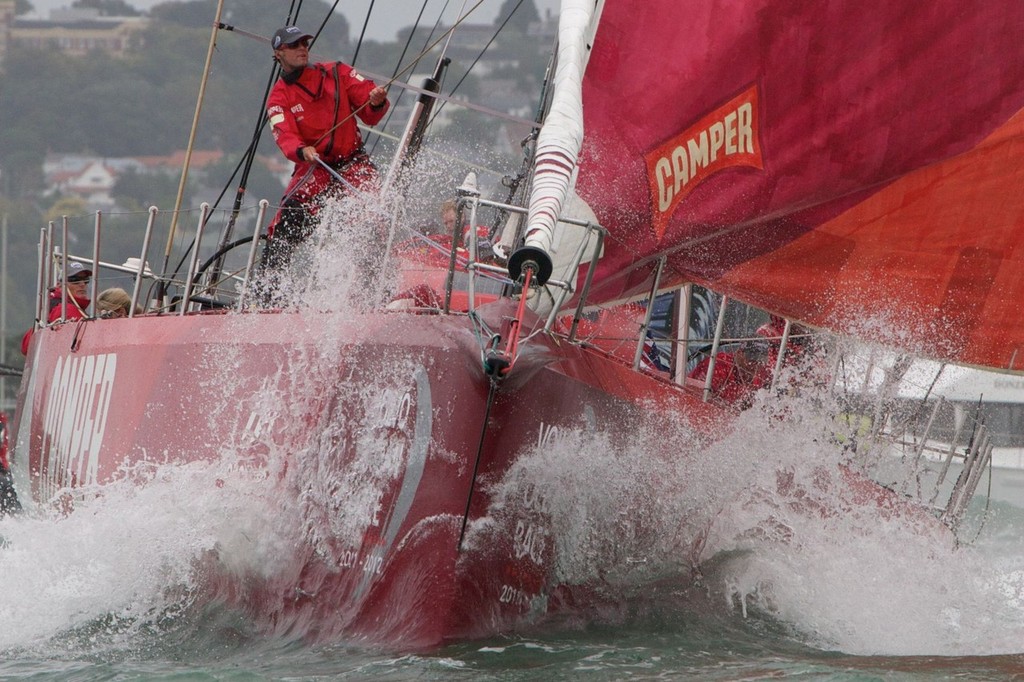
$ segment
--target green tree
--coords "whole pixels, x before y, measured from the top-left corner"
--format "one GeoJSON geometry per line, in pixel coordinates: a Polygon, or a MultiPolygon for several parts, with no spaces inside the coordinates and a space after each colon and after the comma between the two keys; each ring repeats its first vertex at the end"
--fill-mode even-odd
{"type": "Polygon", "coordinates": [[[44,214],[44,220],[49,221],[60,222],[63,216],[73,217],[80,217],[85,215],[89,212],[85,201],[79,197],[73,196],[60,196],[44,214]]]}
{"type": "Polygon", "coordinates": [[[16,0],[15,11],[15,15],[21,15],[33,11],[34,9],[33,5],[27,0],[16,0]]]}
{"type": "Polygon", "coordinates": [[[495,20],[495,26],[499,26],[511,16],[506,27],[516,31],[522,34],[526,34],[531,23],[540,21],[540,16],[534,0],[504,0],[495,20]]]}
{"type": "Polygon", "coordinates": [[[137,211],[146,210],[153,205],[163,208],[173,207],[179,182],[177,177],[173,175],[160,173],[140,173],[132,168],[120,174],[112,191],[112,195],[119,205],[128,211],[137,211]]]}
{"type": "Polygon", "coordinates": [[[39,188],[41,179],[41,163],[47,151],[60,146],[59,138],[67,131],[74,136],[79,129],[75,124],[73,115],[68,121],[68,92],[77,75],[71,60],[39,51],[19,50],[8,53],[4,71],[0,76],[0,119],[6,123],[0,127],[0,172],[5,175],[4,186],[9,196],[18,197],[34,194],[39,188]],[[32,88],[24,87],[24,73],[44,74],[43,78],[32,78],[32,88]]]}

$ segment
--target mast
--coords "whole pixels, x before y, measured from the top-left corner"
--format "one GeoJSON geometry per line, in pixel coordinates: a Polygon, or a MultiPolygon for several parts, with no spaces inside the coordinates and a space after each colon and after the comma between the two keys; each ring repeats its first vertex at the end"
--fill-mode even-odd
{"type": "Polygon", "coordinates": [[[451,60],[442,53],[431,77],[425,79],[422,88],[423,92],[418,97],[404,133],[400,141],[387,176],[382,186],[381,195],[386,197],[408,169],[412,166],[425,134],[436,99],[431,93],[439,93],[444,74],[451,60]]]}

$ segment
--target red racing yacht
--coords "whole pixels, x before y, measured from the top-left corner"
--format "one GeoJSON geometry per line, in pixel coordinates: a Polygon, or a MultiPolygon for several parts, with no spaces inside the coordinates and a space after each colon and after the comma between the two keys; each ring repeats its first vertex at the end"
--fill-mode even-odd
{"type": "MultiPolygon", "coordinates": [[[[543,106],[524,147],[527,172],[502,201],[484,196],[473,174],[459,185],[456,197],[465,234],[422,236],[403,223],[400,198],[417,167],[405,161],[439,91],[425,86],[380,200],[391,226],[385,262],[367,270],[324,237],[325,258],[350,262],[354,280],[326,280],[314,253],[317,277],[298,286],[305,300],[265,306],[254,293],[256,259],[268,205],[242,212],[253,226],[235,268],[224,266],[222,247],[201,265],[200,252],[211,211],[151,213],[136,257],[119,266],[105,258],[102,222],[52,224],[41,231],[38,313],[72,261],[130,278],[135,309],[127,318],[39,322],[31,341],[13,427],[13,476],[24,505],[76,513],[115,481],[146,485],[156,468],[235,457],[239,471],[261,470],[282,499],[300,502],[299,540],[280,564],[246,572],[214,555],[203,559],[218,599],[235,604],[274,631],[298,630],[321,639],[348,638],[406,650],[515,630],[549,616],[600,602],[609,581],[689,580],[704,559],[715,510],[696,503],[681,517],[673,539],[646,533],[638,519],[602,529],[615,565],[581,568],[556,510],[567,491],[558,480],[531,478],[530,458],[571,450],[582,433],[596,436],[604,449],[636,454],[636,443],[663,428],[661,451],[644,453],[643,471],[704,464],[708,444],[728,433],[739,412],[715,396],[713,360],[728,349],[726,310],[742,301],[780,320],[766,391],[776,388],[798,329],[833,332],[945,361],[1019,372],[1024,341],[1024,234],[1020,176],[1024,171],[1024,4],[1000,0],[967,8],[956,0],[936,0],[913,10],[899,3],[783,2],[564,0],[543,106]],[[169,215],[197,222],[186,275],[150,270],[150,236],[169,215]],[[342,306],[314,295],[318,288],[372,291],[342,306]],[[69,230],[94,243],[93,253],[76,255],[67,249],[69,230]],[[686,377],[698,357],[711,357],[705,377],[686,377]],[[658,319],[655,301],[666,301],[670,312],[658,319]]],[[[828,474],[855,502],[946,530],[929,509],[872,481],[851,464],[828,474]]],[[[326,210],[322,225],[342,229],[326,210]]],[[[779,495],[796,489],[780,478],[779,495]]]]}

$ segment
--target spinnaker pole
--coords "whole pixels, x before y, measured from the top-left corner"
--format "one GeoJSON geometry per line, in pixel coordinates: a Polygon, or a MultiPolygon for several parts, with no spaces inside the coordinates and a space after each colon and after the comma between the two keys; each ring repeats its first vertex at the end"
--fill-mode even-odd
{"type": "Polygon", "coordinates": [[[442,53],[430,78],[425,79],[422,88],[423,92],[417,99],[387,175],[382,186],[381,195],[386,196],[398,184],[401,177],[413,164],[422,142],[436,100],[434,94],[438,92],[450,60],[442,53]]]}
{"type": "MultiPolygon", "coordinates": [[[[166,273],[175,236],[179,213],[183,199],[184,191],[187,181],[191,157],[194,146],[199,119],[203,103],[218,32],[222,15],[224,0],[218,0],[202,77],[185,155],[170,226],[161,273],[166,273]]],[[[165,282],[161,280],[158,291],[158,297],[163,300],[165,282]]]]}

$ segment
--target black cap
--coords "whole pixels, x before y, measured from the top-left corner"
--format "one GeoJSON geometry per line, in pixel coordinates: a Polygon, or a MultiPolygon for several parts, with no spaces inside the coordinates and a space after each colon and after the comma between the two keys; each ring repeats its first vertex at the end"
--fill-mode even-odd
{"type": "Polygon", "coordinates": [[[304,39],[311,39],[314,37],[295,26],[288,26],[278,29],[273,35],[271,41],[271,45],[274,50],[280,49],[281,47],[291,45],[304,39]]]}

